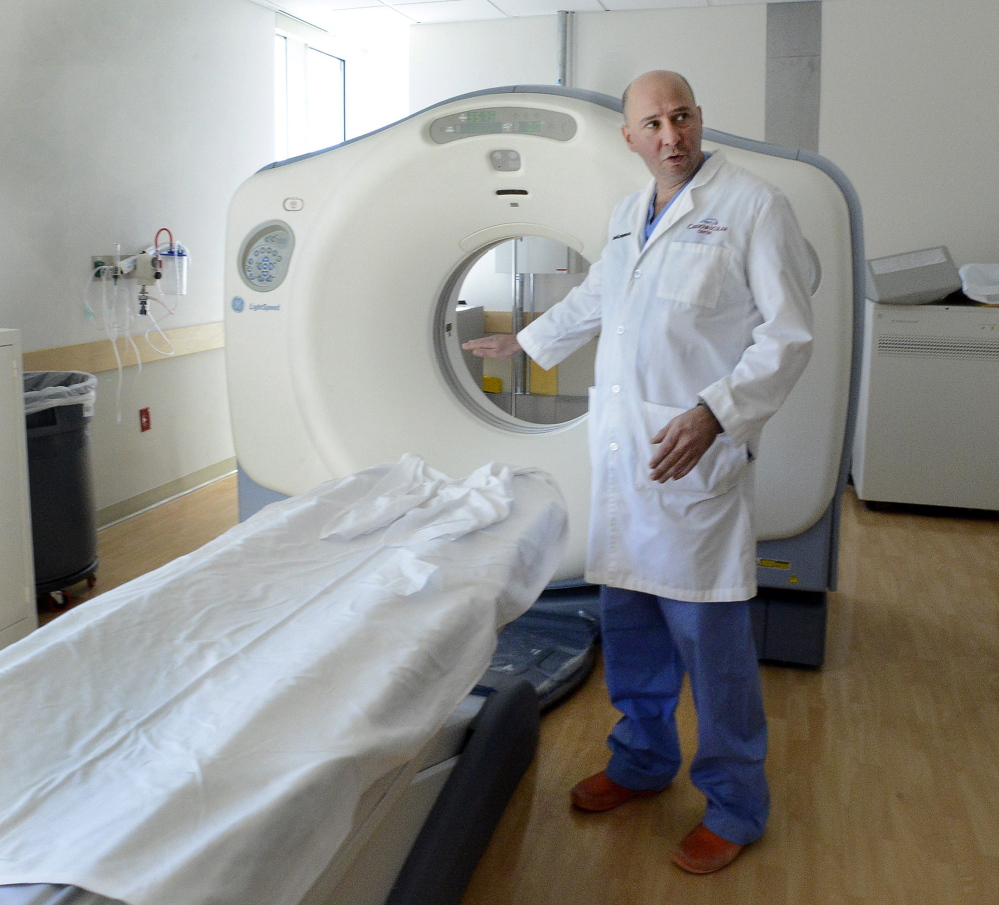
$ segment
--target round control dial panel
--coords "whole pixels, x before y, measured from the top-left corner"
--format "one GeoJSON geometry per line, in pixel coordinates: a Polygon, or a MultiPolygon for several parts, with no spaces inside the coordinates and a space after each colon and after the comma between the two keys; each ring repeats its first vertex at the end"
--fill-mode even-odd
{"type": "Polygon", "coordinates": [[[242,244],[238,264],[240,275],[246,285],[258,292],[271,291],[279,286],[287,274],[294,246],[294,236],[290,227],[282,221],[272,220],[259,225],[248,235],[242,244]]]}

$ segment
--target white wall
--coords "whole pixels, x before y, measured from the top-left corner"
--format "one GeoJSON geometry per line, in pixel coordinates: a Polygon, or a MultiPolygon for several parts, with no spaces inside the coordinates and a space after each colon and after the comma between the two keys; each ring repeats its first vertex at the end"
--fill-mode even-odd
{"type": "Polygon", "coordinates": [[[766,57],[766,4],[754,4],[630,12],[576,14],[576,57],[573,85],[618,96],[633,78],[651,69],[671,69],[683,73],[693,86],[707,126],[746,137],[764,138],[766,57]]]}
{"type": "Polygon", "coordinates": [[[964,0],[958,3],[938,3],[933,0],[839,0],[824,3],[820,152],[841,167],[854,183],[863,204],[868,258],[943,244],[948,245],[956,263],[999,262],[999,116],[996,109],[999,102],[999,5],[993,0],[964,0]]]}
{"type": "Polygon", "coordinates": [[[337,18],[340,25],[332,31],[331,37],[342,53],[346,66],[346,127],[348,139],[363,135],[403,118],[408,114],[409,29],[393,9],[364,10],[364,16],[347,11],[337,18]]]}
{"type": "Polygon", "coordinates": [[[555,84],[556,17],[529,17],[525,18],[433,25],[418,25],[410,27],[410,109],[415,112],[433,104],[464,93],[488,88],[518,84],[555,84]]]}
{"type": "MultiPolygon", "coordinates": [[[[188,295],[180,300],[176,315],[162,320],[164,328],[220,321],[222,314],[222,268],[227,206],[238,183],[273,158],[272,84],[274,13],[244,0],[129,0],[4,0],[4,25],[0,35],[0,244],[8,253],[4,279],[0,284],[0,326],[20,328],[25,350],[96,341],[102,335],[86,317],[83,302],[96,300],[87,274],[91,255],[109,252],[117,242],[129,254],[151,244],[157,228],[167,225],[192,252],[188,295]]],[[[99,508],[233,456],[220,354],[202,353],[148,367],[137,385],[134,370],[126,371],[127,408],[120,428],[111,417],[117,377],[102,376],[93,431],[95,453],[102,463],[97,483],[99,508]],[[145,452],[138,452],[137,399],[152,399],[153,430],[141,437],[145,452]]]]}
{"type": "MultiPolygon", "coordinates": [[[[766,6],[761,4],[633,12],[577,13],[574,18],[576,54],[571,81],[572,86],[618,96],[632,78],[652,68],[670,68],[683,72],[692,82],[708,126],[753,138],[763,138],[766,61],[766,6]]],[[[410,104],[413,111],[469,91],[516,84],[555,84],[557,72],[557,17],[551,16],[481,22],[415,26],[411,28],[410,104]]]]}
{"type": "Polygon", "coordinates": [[[5,0],[4,28],[0,33],[0,108],[5,126],[0,132],[0,204],[0,240],[5,248],[18,248],[17,262],[0,289],[0,320],[21,330],[25,350],[90,341],[99,338],[83,309],[90,256],[111,251],[117,241],[128,254],[150,245],[159,226],[168,226],[191,249],[190,294],[183,298],[176,315],[162,325],[173,327],[220,320],[222,308],[222,261],[226,208],[236,185],[273,157],[272,71],[273,13],[243,0],[178,0],[166,6],[155,0],[5,0]]]}

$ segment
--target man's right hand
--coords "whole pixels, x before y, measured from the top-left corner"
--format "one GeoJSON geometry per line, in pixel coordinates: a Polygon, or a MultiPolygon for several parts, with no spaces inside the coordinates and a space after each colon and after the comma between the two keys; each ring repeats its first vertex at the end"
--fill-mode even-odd
{"type": "Polygon", "coordinates": [[[462,349],[471,352],[478,357],[496,359],[510,359],[519,352],[523,351],[514,334],[494,334],[477,339],[462,344],[462,349]]]}

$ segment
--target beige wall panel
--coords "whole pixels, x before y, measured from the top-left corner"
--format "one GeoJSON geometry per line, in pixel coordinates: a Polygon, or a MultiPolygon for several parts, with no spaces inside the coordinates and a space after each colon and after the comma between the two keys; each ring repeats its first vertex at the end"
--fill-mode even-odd
{"type": "Polygon", "coordinates": [[[119,377],[115,370],[100,374],[95,415],[91,423],[97,510],[102,510],[234,456],[227,400],[223,350],[213,351],[143,364],[141,374],[136,367],[125,368],[121,385],[121,422],[117,422],[119,377]],[[139,409],[149,407],[152,429],[140,433],[139,409]]]}
{"type": "MultiPolygon", "coordinates": [[[[162,352],[156,351],[138,337],[134,346],[124,337],[119,338],[116,343],[121,365],[128,366],[137,364],[135,349],[138,348],[140,360],[145,363],[224,347],[224,335],[222,322],[163,331],[165,338],[156,336],[154,341],[162,352]]],[[[110,341],[104,341],[26,352],[23,357],[25,371],[44,371],[73,370],[95,373],[117,369],[118,359],[110,341]]]]}

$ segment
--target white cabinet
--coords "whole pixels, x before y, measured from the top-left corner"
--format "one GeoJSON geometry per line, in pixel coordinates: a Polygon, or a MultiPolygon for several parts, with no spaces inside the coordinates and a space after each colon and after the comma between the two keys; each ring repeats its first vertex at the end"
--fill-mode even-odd
{"type": "Polygon", "coordinates": [[[19,333],[15,330],[0,329],[0,472],[3,476],[0,486],[0,648],[25,636],[38,627],[34,582],[23,392],[19,333]]]}
{"type": "Polygon", "coordinates": [[[869,501],[999,510],[999,308],[959,305],[886,305],[867,301],[863,363],[852,470],[858,498],[869,501]]]}

